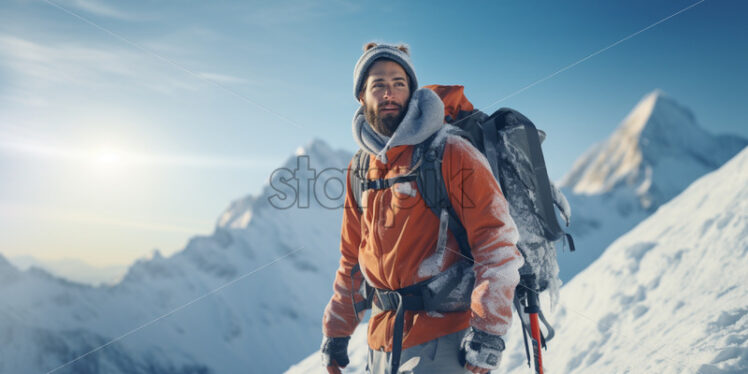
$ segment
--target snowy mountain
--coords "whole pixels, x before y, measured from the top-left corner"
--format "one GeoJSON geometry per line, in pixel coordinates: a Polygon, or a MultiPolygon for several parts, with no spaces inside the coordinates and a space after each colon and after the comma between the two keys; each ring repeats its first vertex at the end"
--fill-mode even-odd
{"type": "Polygon", "coordinates": [[[332,282],[339,258],[338,249],[344,175],[351,153],[331,150],[324,142],[317,140],[302,148],[271,176],[270,182],[259,195],[237,200],[222,214],[212,235],[193,238],[185,249],[166,259],[156,251],[152,258],[137,261],[118,284],[95,287],[66,281],[37,268],[21,271],[0,257],[0,336],[0,373],[37,373],[41,372],[68,373],[192,373],[279,372],[317,348],[321,339],[321,314],[332,292],[332,282]],[[59,367],[81,356],[78,361],[59,367]]]}
{"type": "MultiPolygon", "coordinates": [[[[556,329],[556,337],[549,343],[544,355],[545,373],[712,373],[735,374],[748,372],[748,290],[745,273],[748,262],[748,147],[718,170],[696,181],[686,190],[612,244],[598,260],[561,289],[561,302],[548,319],[556,329]]],[[[516,316],[508,337],[500,372],[531,373],[526,363],[519,323],[516,316]]],[[[365,365],[367,347],[364,326],[360,325],[350,342],[351,363],[344,373],[360,372],[365,365]]],[[[288,373],[323,373],[316,353],[289,369],[288,373]]]]}
{"type": "Polygon", "coordinates": [[[71,258],[67,258],[51,260],[40,260],[32,256],[24,255],[7,258],[11,263],[20,270],[26,270],[32,267],[36,267],[56,276],[80,283],[95,285],[117,283],[127,271],[127,267],[118,265],[101,267],[88,264],[87,262],[71,258]]]}
{"type": "Polygon", "coordinates": [[[562,180],[560,186],[566,195],[573,210],[570,231],[574,237],[578,251],[574,253],[559,253],[560,278],[566,282],[601,255],[604,249],[618,237],[632,228],[666,202],[678,194],[697,178],[719,167],[747,145],[748,140],[732,135],[712,135],[699,126],[692,112],[661,91],[656,90],[642,99],[607,140],[593,146],[579,158],[572,169],[562,180]]]}
{"type": "MultiPolygon", "coordinates": [[[[687,372],[735,374],[748,372],[748,290],[745,270],[748,266],[748,147],[718,170],[696,181],[682,193],[612,244],[598,260],[562,288],[560,308],[548,318],[557,328],[557,335],[549,344],[545,358],[548,373],[683,373],[687,372]]],[[[516,328],[512,333],[512,353],[507,356],[505,369],[516,368],[515,373],[527,373],[519,333],[516,328]]]]}

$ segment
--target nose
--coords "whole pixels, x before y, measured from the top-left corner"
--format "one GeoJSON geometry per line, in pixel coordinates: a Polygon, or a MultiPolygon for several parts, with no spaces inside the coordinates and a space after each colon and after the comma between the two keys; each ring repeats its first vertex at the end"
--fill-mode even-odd
{"type": "Polygon", "coordinates": [[[383,97],[386,98],[391,98],[393,93],[393,91],[391,87],[387,86],[385,89],[383,97]]]}

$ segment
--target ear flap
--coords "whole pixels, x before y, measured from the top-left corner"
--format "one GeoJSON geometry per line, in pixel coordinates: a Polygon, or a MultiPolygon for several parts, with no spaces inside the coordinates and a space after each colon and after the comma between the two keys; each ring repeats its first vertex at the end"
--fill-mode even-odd
{"type": "Polygon", "coordinates": [[[370,43],[365,44],[363,48],[364,52],[369,50],[369,49],[373,48],[377,46],[377,43],[373,42],[368,42],[370,43]]]}

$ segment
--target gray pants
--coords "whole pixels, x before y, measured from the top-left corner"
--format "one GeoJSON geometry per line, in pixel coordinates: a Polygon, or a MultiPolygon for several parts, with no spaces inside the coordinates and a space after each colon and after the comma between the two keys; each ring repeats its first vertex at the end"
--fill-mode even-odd
{"type": "MultiPolygon", "coordinates": [[[[464,374],[470,372],[460,365],[458,356],[460,343],[468,330],[467,329],[403,350],[401,354],[401,364],[398,373],[407,374],[419,374],[423,373],[444,374],[464,374]]],[[[374,374],[390,374],[389,360],[392,352],[377,351],[369,349],[367,364],[367,373],[374,374]]]]}

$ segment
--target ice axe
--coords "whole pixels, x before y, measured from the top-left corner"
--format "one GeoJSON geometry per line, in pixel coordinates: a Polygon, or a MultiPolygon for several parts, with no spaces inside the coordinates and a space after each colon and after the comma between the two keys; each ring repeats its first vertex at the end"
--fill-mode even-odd
{"type": "Polygon", "coordinates": [[[555,333],[550,325],[545,318],[540,308],[536,278],[534,274],[525,274],[520,276],[520,283],[516,289],[514,298],[515,308],[520,316],[522,324],[523,336],[528,366],[531,367],[531,357],[533,358],[534,366],[536,374],[543,374],[543,364],[541,347],[546,350],[546,342],[552,339],[555,333]],[[540,328],[540,321],[544,324],[547,331],[547,333],[544,337],[540,328]],[[532,356],[531,356],[528,343],[528,334],[532,343],[532,356]]]}

